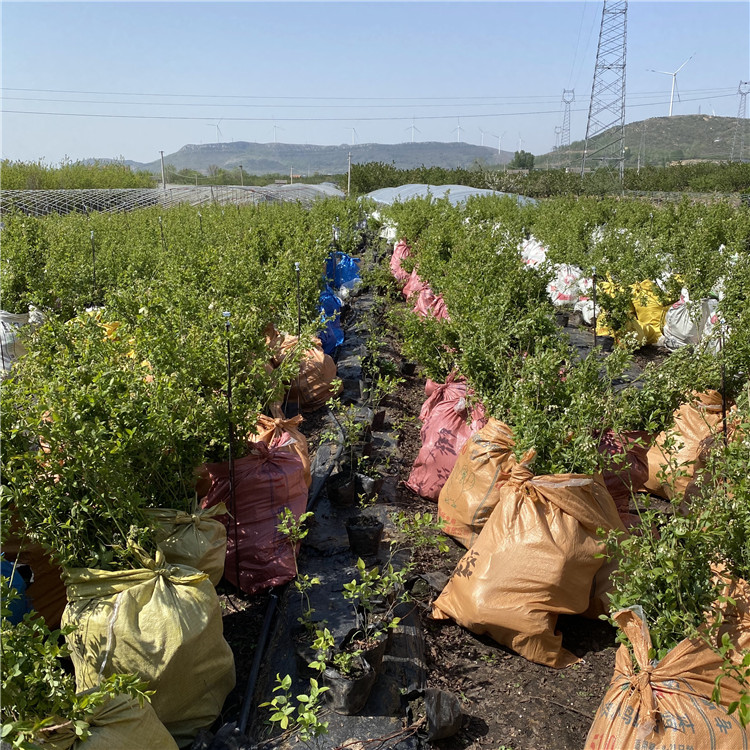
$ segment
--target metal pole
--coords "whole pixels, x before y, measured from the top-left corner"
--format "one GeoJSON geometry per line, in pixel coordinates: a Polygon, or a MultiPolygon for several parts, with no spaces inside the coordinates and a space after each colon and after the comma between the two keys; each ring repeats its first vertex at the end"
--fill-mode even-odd
{"type": "Polygon", "coordinates": [[[272,593],[268,603],[260,635],[254,655],[253,662],[247,684],[240,715],[240,719],[238,728],[241,735],[245,735],[246,731],[253,698],[262,660],[269,634],[272,620],[278,600],[278,594],[272,593]]]}
{"type": "Polygon", "coordinates": [[[348,171],[347,192],[347,196],[350,196],[351,176],[351,152],[349,152],[348,155],[348,171]]]}
{"type": "MultiPolygon", "coordinates": [[[[301,302],[300,279],[300,263],[295,261],[295,268],[297,288],[297,324],[298,322],[297,332],[298,344],[300,343],[301,337],[301,302]]],[[[300,411],[300,376],[298,371],[297,384],[297,415],[300,411]]]]}
{"type": "Polygon", "coordinates": [[[165,172],[164,160],[163,156],[164,152],[162,149],[159,153],[160,153],[161,166],[162,182],[162,187],[165,191],[166,189],[165,172]]]}
{"type": "Polygon", "coordinates": [[[722,325],[720,325],[720,341],[722,361],[721,366],[721,386],[722,408],[723,439],[725,448],[728,446],[727,426],[727,410],[726,406],[727,402],[726,395],[725,350],[724,329],[722,325]]]}
{"type": "Polygon", "coordinates": [[[594,266],[592,270],[593,288],[593,322],[594,344],[594,349],[597,345],[597,311],[596,304],[597,300],[596,287],[596,269],[594,266]]]}
{"type": "Polygon", "coordinates": [[[227,396],[228,418],[228,449],[230,514],[233,520],[233,534],[235,561],[236,589],[241,591],[240,582],[239,553],[238,542],[238,516],[236,507],[233,447],[233,436],[232,391],[231,364],[230,325],[231,312],[225,310],[222,314],[225,320],[227,370],[227,396]]]}
{"type": "Polygon", "coordinates": [[[243,173],[243,169],[241,163],[239,166],[240,176],[240,178],[241,186],[244,187],[243,173]]]}
{"type": "Polygon", "coordinates": [[[290,184],[293,184],[293,170],[291,166],[290,167],[290,184]]]}
{"type": "Polygon", "coordinates": [[[95,249],[94,232],[93,228],[90,232],[90,236],[92,253],[92,263],[93,285],[92,301],[92,305],[96,305],[97,291],[96,273],[95,258],[95,249]]]}
{"type": "Polygon", "coordinates": [[[160,215],[158,218],[160,228],[161,238],[164,250],[167,251],[168,249],[165,238],[163,227],[162,217],[160,215]]]}

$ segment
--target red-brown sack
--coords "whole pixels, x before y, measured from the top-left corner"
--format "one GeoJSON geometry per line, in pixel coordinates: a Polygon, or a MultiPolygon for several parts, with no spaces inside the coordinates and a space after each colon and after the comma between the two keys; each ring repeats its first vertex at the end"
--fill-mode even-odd
{"type": "Polygon", "coordinates": [[[706,445],[710,443],[714,435],[722,430],[722,396],[716,391],[711,390],[701,393],[694,393],[690,402],[683,404],[675,411],[673,427],[659,434],[647,454],[649,477],[645,484],[646,489],[656,495],[670,499],[676,494],[684,493],[694,476],[696,464],[705,452],[706,445]],[[665,443],[668,439],[675,439],[674,453],[668,458],[666,454],[665,443]],[[670,465],[677,468],[678,476],[676,476],[670,465]],[[661,476],[666,471],[666,479],[661,476]]]}
{"type": "Polygon", "coordinates": [[[446,522],[443,531],[467,548],[473,544],[494,508],[499,496],[498,491],[509,478],[516,461],[513,449],[515,444],[509,426],[491,417],[485,427],[470,437],[460,450],[456,463],[447,481],[440,492],[438,503],[438,516],[446,522]]]}
{"type": "Polygon", "coordinates": [[[296,454],[258,442],[251,444],[251,453],[234,461],[235,507],[233,511],[230,494],[228,463],[207,464],[206,468],[211,478],[211,488],[202,502],[202,507],[208,508],[222,501],[231,511],[224,519],[227,529],[227,547],[224,577],[233,585],[237,586],[237,566],[239,566],[239,589],[250,594],[288,582],[296,575],[295,553],[286,537],[276,529],[281,511],[288,506],[297,518],[306,510],[308,492],[301,459],[296,454]]]}
{"type": "Polygon", "coordinates": [[[647,657],[652,644],[641,608],[637,606],[617,612],[614,616],[632,645],[638,671],[634,670],[630,651],[624,644],[618,649],[613,678],[595,717],[585,742],[586,750],[637,750],[682,748],[696,750],[738,750],[748,748],[748,731],[741,726],[736,714],[728,715],[726,709],[731,702],[740,699],[739,683],[732,679],[724,678],[721,683],[721,706],[711,701],[715,678],[721,673],[721,659],[701,638],[683,640],[654,665],[647,657]]]}
{"type": "Polygon", "coordinates": [[[310,463],[307,440],[298,428],[303,419],[300,415],[287,419],[280,416],[274,418],[262,414],[258,416],[257,432],[249,437],[250,442],[263,442],[272,447],[279,448],[297,454],[301,460],[303,465],[305,480],[308,488],[311,484],[310,463]]]}
{"type": "Polygon", "coordinates": [[[401,266],[401,260],[412,255],[411,250],[406,241],[402,239],[396,243],[390,261],[390,266],[391,272],[395,279],[400,282],[404,281],[409,278],[409,273],[404,270],[401,266]]]}
{"type": "Polygon", "coordinates": [[[62,570],[50,557],[39,544],[32,543],[27,540],[21,541],[20,533],[13,524],[7,540],[3,544],[3,553],[9,561],[27,565],[32,569],[33,581],[26,589],[26,594],[32,609],[40,614],[49,628],[53,630],[58,628],[67,602],[65,586],[62,580],[62,570]]]}
{"type": "Polygon", "coordinates": [[[512,470],[510,478],[499,491],[500,497],[489,519],[474,543],[458,564],[450,580],[433,605],[432,616],[436,619],[452,618],[459,624],[477,634],[486,634],[531,661],[557,668],[568,666],[579,659],[562,647],[562,636],[555,631],[558,614],[582,614],[589,608],[592,585],[603,561],[604,543],[598,536],[598,528],[624,530],[611,497],[600,480],[582,475],[534,476],[528,467],[535,454],[532,450],[512,470]]]}
{"type": "Polygon", "coordinates": [[[450,320],[445,302],[441,294],[435,295],[430,286],[426,285],[419,293],[413,312],[423,317],[433,317],[439,320],[450,320]]]}
{"type": "Polygon", "coordinates": [[[469,414],[466,399],[468,389],[465,383],[451,381],[435,389],[423,407],[420,417],[424,414],[424,423],[421,429],[422,446],[415,461],[406,485],[422,497],[436,501],[455,464],[459,452],[466,441],[486,424],[484,405],[476,403],[469,414]],[[430,402],[430,408],[424,409],[430,402]]]}
{"type": "Polygon", "coordinates": [[[647,455],[650,439],[648,433],[641,431],[625,431],[616,433],[609,428],[599,436],[598,451],[612,457],[610,467],[602,473],[604,482],[614,501],[622,520],[630,519],[629,506],[632,493],[643,491],[649,475],[647,455]]]}
{"type": "Polygon", "coordinates": [[[426,286],[426,282],[422,281],[418,275],[416,267],[410,275],[405,285],[402,290],[402,293],[407,300],[414,294],[419,292],[426,286]]]}

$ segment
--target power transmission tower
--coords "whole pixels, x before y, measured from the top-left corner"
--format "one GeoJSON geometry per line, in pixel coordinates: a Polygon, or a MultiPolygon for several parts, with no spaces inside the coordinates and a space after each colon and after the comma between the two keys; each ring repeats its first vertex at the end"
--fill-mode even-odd
{"type": "MultiPolygon", "coordinates": [[[[564,88],[562,96],[562,103],[564,107],[563,120],[563,124],[561,129],[560,148],[561,151],[569,151],[570,143],[570,119],[571,105],[575,100],[575,96],[574,89],[568,90],[564,88]]],[[[569,160],[569,155],[567,161],[569,160]]]]}
{"type": "Polygon", "coordinates": [[[737,160],[742,162],[744,146],[744,139],[746,127],[744,122],[747,115],[747,96],[750,91],[750,81],[740,81],[738,91],[740,97],[740,101],[735,129],[731,154],[730,161],[735,161],[735,153],[737,153],[737,160]],[[737,147],[739,140],[739,149],[737,147]]]}
{"type": "Polygon", "coordinates": [[[581,171],[582,177],[588,164],[595,163],[611,172],[613,180],[622,185],[624,170],[624,139],[627,0],[604,0],[600,31],[581,171]],[[596,148],[589,153],[589,144],[596,136],[600,136],[596,148]]]}

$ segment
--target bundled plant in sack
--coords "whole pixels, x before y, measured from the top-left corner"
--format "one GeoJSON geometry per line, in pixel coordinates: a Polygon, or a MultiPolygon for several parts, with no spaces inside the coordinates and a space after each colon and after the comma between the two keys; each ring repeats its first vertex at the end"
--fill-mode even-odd
{"type": "MultiPolygon", "coordinates": [[[[617,560],[619,567],[613,578],[615,591],[611,595],[611,612],[638,606],[649,631],[652,648],[650,659],[663,660],[686,639],[691,639],[712,654],[713,664],[710,680],[716,680],[716,690],[705,696],[719,702],[732,713],[737,709],[744,724],[750,719],[749,676],[746,663],[750,641],[745,628],[730,639],[724,628],[731,618],[747,617],[746,581],[750,575],[750,553],[747,542],[750,532],[750,490],[746,469],[750,462],[750,443],[747,439],[748,393],[739,397],[739,409],[731,415],[736,428],[733,438],[725,439],[719,435],[713,443],[705,466],[697,480],[697,490],[686,503],[682,492],[674,491],[671,501],[675,513],[668,515],[649,507],[648,501],[640,512],[641,526],[639,533],[625,539],[611,533],[608,541],[609,552],[617,560]],[[737,701],[723,701],[721,690],[724,685],[730,694],[739,693],[737,701]]],[[[620,630],[617,637],[626,645],[630,645],[626,632],[620,630]]]]}
{"type": "MultiPolygon", "coordinates": [[[[91,737],[99,719],[114,703],[128,697],[131,716],[123,721],[132,723],[132,714],[140,717],[140,726],[129,727],[132,743],[148,738],[152,747],[166,750],[176,747],[166,730],[161,726],[148,705],[152,693],[145,682],[133,674],[114,674],[101,681],[95,689],[81,693],[76,692],[75,679],[63,665],[70,652],[62,638],[76,630],[72,625],[52,632],[34,612],[26,614],[22,621],[14,624],[10,620],[12,602],[17,594],[9,585],[10,581],[3,576],[0,580],[2,604],[2,637],[0,641],[0,668],[2,672],[2,739],[14,748],[44,747],[69,748],[78,740],[84,741],[91,737]]],[[[122,740],[122,734],[115,729],[115,739],[122,740]]]]}

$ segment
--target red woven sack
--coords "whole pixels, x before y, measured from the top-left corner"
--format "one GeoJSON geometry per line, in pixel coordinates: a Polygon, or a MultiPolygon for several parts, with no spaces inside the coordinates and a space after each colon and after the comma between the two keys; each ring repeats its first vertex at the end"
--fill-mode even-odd
{"type": "Polygon", "coordinates": [[[409,278],[409,274],[401,268],[401,261],[405,258],[411,256],[411,250],[407,243],[403,240],[399,240],[394,247],[394,250],[390,260],[390,265],[391,273],[397,281],[402,282],[409,278]]]}
{"type": "Polygon", "coordinates": [[[481,403],[476,404],[469,415],[466,398],[470,393],[465,382],[450,374],[445,384],[436,387],[423,405],[419,415],[423,423],[421,430],[422,445],[406,485],[419,495],[437,502],[441,490],[454,467],[459,452],[466,441],[486,424],[485,410],[481,403]]]}
{"type": "Polygon", "coordinates": [[[228,463],[207,464],[206,468],[211,479],[211,487],[201,506],[207,508],[224,501],[231,513],[223,517],[227,530],[227,550],[224,576],[229,582],[236,586],[239,568],[239,589],[250,594],[288,582],[296,575],[295,553],[286,537],[276,529],[281,511],[288,506],[297,519],[305,511],[308,493],[302,461],[299,456],[280,447],[269,447],[264,442],[251,443],[251,453],[234,462],[235,509],[233,513],[230,495],[228,463]]]}

